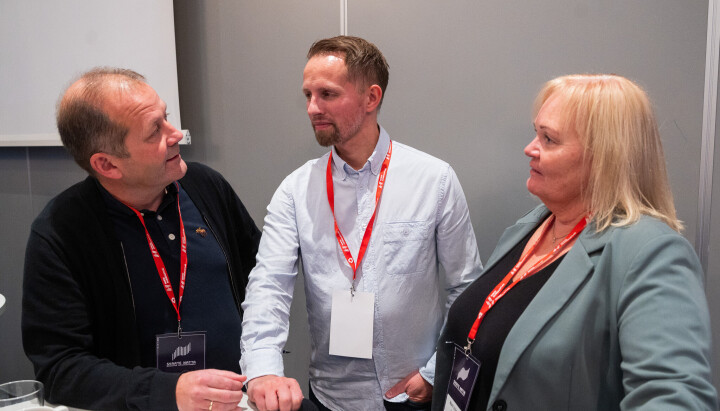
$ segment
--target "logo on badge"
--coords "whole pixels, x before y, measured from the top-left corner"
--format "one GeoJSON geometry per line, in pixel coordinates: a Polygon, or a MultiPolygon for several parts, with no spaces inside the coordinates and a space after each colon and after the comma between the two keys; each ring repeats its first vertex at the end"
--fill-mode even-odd
{"type": "Polygon", "coordinates": [[[173,361],[178,357],[180,357],[188,355],[191,351],[191,343],[188,343],[186,346],[182,347],[177,347],[171,356],[171,360],[173,361]]]}
{"type": "Polygon", "coordinates": [[[458,372],[458,376],[457,379],[462,381],[466,380],[469,374],[469,367],[467,368],[463,368],[458,372]]]}

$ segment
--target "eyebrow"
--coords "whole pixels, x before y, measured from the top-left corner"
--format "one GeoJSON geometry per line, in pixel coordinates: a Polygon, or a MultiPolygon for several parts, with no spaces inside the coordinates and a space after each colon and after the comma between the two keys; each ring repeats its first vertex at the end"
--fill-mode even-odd
{"type": "Polygon", "coordinates": [[[333,81],[325,81],[321,82],[310,82],[309,87],[305,87],[305,82],[302,87],[303,91],[309,91],[310,89],[329,90],[340,90],[344,88],[344,86],[337,83],[333,81]]]}
{"type": "Polygon", "coordinates": [[[533,124],[534,129],[548,130],[553,132],[557,132],[558,131],[554,128],[549,126],[543,125],[538,126],[534,121],[533,124]]]}
{"type": "Polygon", "coordinates": [[[153,124],[159,120],[161,119],[165,119],[168,113],[167,110],[167,105],[164,101],[160,101],[162,102],[162,105],[161,114],[159,118],[154,118],[153,120],[153,124]]]}

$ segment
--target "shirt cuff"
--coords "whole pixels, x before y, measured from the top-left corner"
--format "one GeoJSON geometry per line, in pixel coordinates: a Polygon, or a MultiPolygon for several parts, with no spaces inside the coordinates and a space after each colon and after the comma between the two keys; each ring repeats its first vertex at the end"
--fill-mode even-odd
{"type": "Polygon", "coordinates": [[[436,360],[436,352],[434,352],[432,356],[428,361],[425,366],[420,368],[419,371],[420,374],[429,384],[434,385],[435,370],[436,360]]]}
{"type": "Polygon", "coordinates": [[[273,348],[265,348],[249,351],[243,354],[240,361],[240,365],[242,372],[247,378],[246,383],[254,378],[266,375],[271,375],[284,376],[284,369],[282,356],[278,350],[273,348]]]}

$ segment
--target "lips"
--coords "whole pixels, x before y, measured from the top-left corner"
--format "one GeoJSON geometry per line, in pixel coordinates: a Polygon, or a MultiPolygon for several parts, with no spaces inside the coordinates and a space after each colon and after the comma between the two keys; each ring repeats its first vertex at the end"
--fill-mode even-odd
{"type": "Polygon", "coordinates": [[[314,129],[319,129],[328,128],[332,126],[332,123],[330,122],[323,122],[320,121],[316,122],[312,122],[312,125],[314,129]]]}
{"type": "Polygon", "coordinates": [[[328,119],[321,115],[316,115],[318,116],[311,116],[310,118],[313,128],[325,128],[333,126],[333,122],[329,119],[328,119]]]}
{"type": "Polygon", "coordinates": [[[165,161],[170,162],[176,160],[180,158],[180,154],[179,153],[177,154],[176,155],[172,157],[165,161]]]}
{"type": "Polygon", "coordinates": [[[534,166],[532,162],[528,165],[530,165],[530,173],[533,174],[533,173],[535,174],[542,175],[542,173],[534,166]]]}

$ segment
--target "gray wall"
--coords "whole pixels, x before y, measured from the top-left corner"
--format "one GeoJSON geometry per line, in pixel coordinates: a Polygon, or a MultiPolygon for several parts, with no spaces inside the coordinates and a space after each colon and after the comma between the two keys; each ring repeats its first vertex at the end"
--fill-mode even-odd
{"type": "MultiPolygon", "coordinates": [[[[22,283],[22,275],[25,247],[31,222],[49,200],[63,189],[85,177],[86,173],[77,166],[60,147],[32,148],[0,147],[0,154],[0,224],[3,228],[0,232],[0,291],[7,299],[7,308],[0,318],[0,383],[20,379],[26,379],[34,377],[32,367],[23,352],[21,344],[20,327],[22,283]]],[[[49,289],[48,298],[52,298],[52,293],[49,289]]]]}
{"type": "MultiPolygon", "coordinates": [[[[486,260],[503,230],[537,202],[524,190],[529,165],[521,150],[532,137],[530,104],[541,84],[554,76],[576,72],[613,72],[625,75],[644,85],[656,104],[679,214],[687,224],[686,236],[694,242],[696,225],[708,2],[704,1],[642,0],[621,1],[551,0],[543,2],[432,0],[348,1],[348,34],[362,36],[379,45],[391,65],[391,79],[379,121],[393,138],[451,162],[465,190],[482,257],[486,260]]],[[[312,135],[300,90],[306,50],[315,39],[340,34],[340,2],[320,0],[209,1],[175,0],[175,22],[182,126],[192,131],[193,145],[182,148],[185,159],[205,162],[223,173],[235,188],[260,227],[266,206],[281,179],[304,162],[322,154],[312,135]]],[[[0,200],[3,205],[0,238],[0,291],[13,301],[0,320],[0,382],[32,375],[19,347],[19,294],[24,244],[31,219],[50,197],[83,175],[58,149],[0,149],[0,200]]],[[[300,279],[297,284],[285,373],[301,380],[304,389],[309,352],[304,297],[300,279]]],[[[711,300],[720,298],[720,282],[716,274],[720,261],[712,260],[707,290],[711,300]]],[[[720,338],[720,324],[714,316],[716,341],[720,338]]],[[[713,240],[720,239],[718,229],[713,231],[713,240]]],[[[712,214],[720,217],[717,205],[712,214]]]]}

